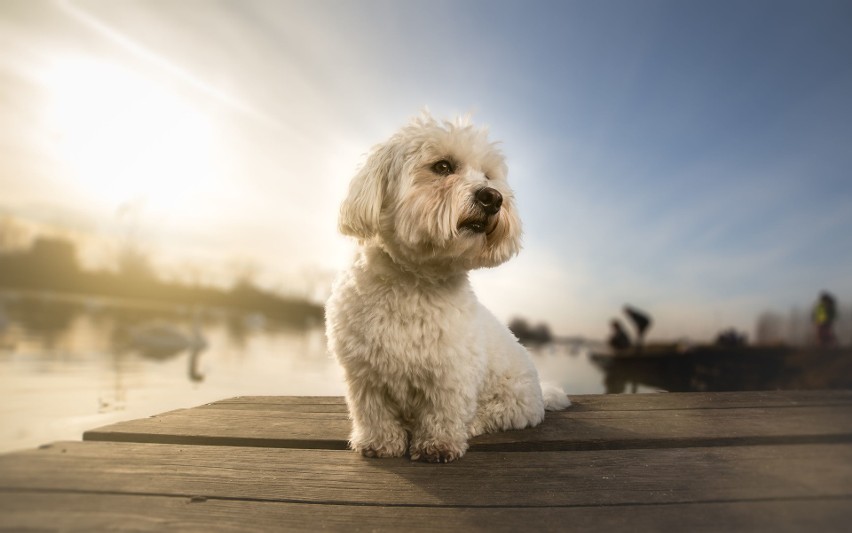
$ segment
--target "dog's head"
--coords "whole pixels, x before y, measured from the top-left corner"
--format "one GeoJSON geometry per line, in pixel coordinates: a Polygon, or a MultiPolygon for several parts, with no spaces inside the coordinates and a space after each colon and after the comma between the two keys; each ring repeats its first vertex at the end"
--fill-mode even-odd
{"type": "Polygon", "coordinates": [[[364,242],[378,242],[396,261],[413,266],[431,265],[450,270],[496,266],[519,252],[521,229],[512,192],[506,180],[507,170],[502,153],[487,138],[485,130],[475,128],[464,120],[440,123],[424,113],[404,127],[386,142],[374,148],[364,166],[352,180],[348,195],[341,208],[339,226],[342,233],[357,237],[364,242]]]}

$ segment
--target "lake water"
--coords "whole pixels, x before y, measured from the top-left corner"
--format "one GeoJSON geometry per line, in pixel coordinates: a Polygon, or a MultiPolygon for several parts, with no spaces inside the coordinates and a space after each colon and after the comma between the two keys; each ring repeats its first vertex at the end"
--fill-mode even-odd
{"type": "MultiPolygon", "coordinates": [[[[324,333],[320,324],[298,327],[272,323],[262,316],[217,310],[135,305],[101,299],[25,295],[5,291],[0,299],[0,452],[33,447],[59,440],[79,440],[85,430],[128,419],[138,418],[240,395],[343,395],[344,389],[342,370],[326,351],[324,333]],[[135,334],[151,324],[170,327],[190,338],[194,329],[207,341],[204,350],[153,350],[141,347],[135,334]]],[[[605,393],[603,372],[590,362],[586,349],[553,344],[531,350],[542,379],[558,383],[570,394],[605,393]]]]}

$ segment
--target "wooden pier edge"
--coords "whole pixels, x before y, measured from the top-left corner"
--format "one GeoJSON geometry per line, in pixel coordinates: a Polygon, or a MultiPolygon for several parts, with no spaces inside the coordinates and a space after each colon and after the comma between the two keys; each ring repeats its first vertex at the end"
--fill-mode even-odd
{"type": "Polygon", "coordinates": [[[419,530],[558,531],[582,530],[797,531],[846,531],[852,520],[852,391],[812,391],[575,396],[569,410],[550,414],[538,428],[480,436],[472,440],[469,453],[448,466],[417,463],[404,458],[366,459],[345,448],[350,426],[344,401],[333,397],[240,397],[86,431],[83,442],[61,442],[0,456],[0,530],[102,530],[107,529],[245,531],[294,530],[419,530]]]}
{"type": "MultiPolygon", "coordinates": [[[[581,395],[572,397],[573,405],[566,411],[548,413],[546,422],[537,428],[483,435],[470,440],[470,451],[554,451],[715,446],[788,443],[807,444],[850,442],[852,438],[852,421],[841,407],[852,408],[852,391],[797,391],[789,392],[669,393],[634,395],[581,395]],[[767,410],[780,416],[767,418],[760,416],[767,410]]],[[[237,397],[207,404],[193,409],[182,409],[147,418],[122,422],[86,431],[82,439],[89,441],[139,442],[171,444],[271,447],[343,450],[347,447],[350,425],[344,400],[339,397],[237,397]]]]}

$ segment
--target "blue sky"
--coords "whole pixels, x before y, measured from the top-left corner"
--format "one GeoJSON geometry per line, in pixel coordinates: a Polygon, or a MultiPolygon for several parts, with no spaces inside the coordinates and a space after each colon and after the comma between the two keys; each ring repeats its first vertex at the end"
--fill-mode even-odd
{"type": "MultiPolygon", "coordinates": [[[[343,265],[352,246],[334,232],[334,218],[347,181],[367,150],[425,106],[441,117],[470,112],[502,142],[525,224],[525,250],[511,263],[473,276],[483,301],[505,320],[515,315],[548,322],[559,333],[603,337],[608,321],[626,301],[648,309],[656,319],[653,336],[708,338],[727,325],[750,331],[759,311],[809,307],[819,290],[831,289],[843,303],[852,298],[852,101],[852,3],[813,1],[633,1],[421,2],[4,2],[0,8],[3,45],[0,86],[16,105],[0,104],[3,120],[0,183],[10,193],[0,198],[0,213],[72,227],[107,239],[121,235],[115,209],[131,202],[148,246],[180,268],[183,260],[210,265],[237,255],[257,262],[272,285],[307,269],[333,270],[343,265]],[[212,144],[189,146],[200,155],[182,166],[193,179],[171,179],[157,187],[125,184],[121,194],[105,195],[102,182],[69,170],[72,165],[38,139],[50,138],[50,131],[32,119],[64,85],[43,74],[72,57],[96,60],[95,73],[112,64],[150,90],[94,74],[89,95],[109,86],[132,88],[117,104],[132,106],[145,93],[186,108],[212,144]],[[163,202],[167,184],[188,183],[177,201],[163,202]],[[38,193],[36,184],[68,190],[61,196],[38,193]]],[[[70,122],[67,135],[88,135],[70,122]]],[[[112,181],[137,179],[118,171],[112,181]]]]}

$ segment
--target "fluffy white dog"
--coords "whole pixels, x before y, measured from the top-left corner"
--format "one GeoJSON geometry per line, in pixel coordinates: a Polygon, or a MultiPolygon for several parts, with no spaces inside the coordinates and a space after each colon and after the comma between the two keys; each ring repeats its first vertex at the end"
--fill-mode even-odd
{"type": "Polygon", "coordinates": [[[350,446],[367,457],[403,456],[407,451],[413,461],[448,462],[463,456],[470,437],[487,432],[536,426],[544,419],[546,409],[562,409],[570,403],[562,391],[552,386],[543,396],[537,372],[526,349],[520,345],[511,332],[477,301],[468,279],[468,270],[499,265],[519,252],[521,227],[502,154],[482,131],[463,120],[440,123],[424,113],[371,152],[363,168],[354,177],[341,208],[339,226],[342,233],[359,238],[360,247],[354,264],[337,279],[325,310],[329,348],[344,368],[348,390],[346,398],[353,423],[350,446]]]}

